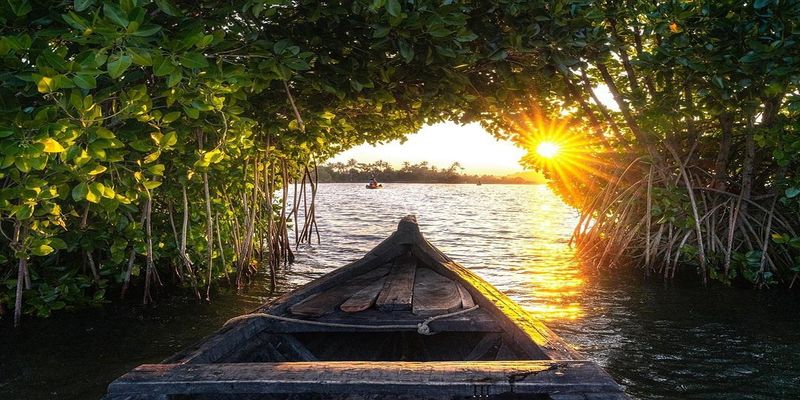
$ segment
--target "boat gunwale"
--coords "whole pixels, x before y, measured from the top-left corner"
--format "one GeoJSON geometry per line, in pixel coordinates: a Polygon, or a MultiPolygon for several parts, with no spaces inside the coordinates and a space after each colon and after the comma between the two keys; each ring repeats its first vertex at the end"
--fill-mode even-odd
{"type": "Polygon", "coordinates": [[[628,399],[622,389],[611,376],[594,362],[583,360],[520,360],[516,361],[434,362],[409,362],[405,361],[381,363],[367,362],[330,361],[320,362],[208,364],[191,365],[181,364],[147,364],[140,366],[109,385],[108,398],[131,395],[167,397],[171,395],[258,393],[304,393],[387,394],[396,393],[447,396],[469,396],[474,389],[486,394],[516,393],[547,394],[559,396],[595,394],[605,399],[628,399]]]}

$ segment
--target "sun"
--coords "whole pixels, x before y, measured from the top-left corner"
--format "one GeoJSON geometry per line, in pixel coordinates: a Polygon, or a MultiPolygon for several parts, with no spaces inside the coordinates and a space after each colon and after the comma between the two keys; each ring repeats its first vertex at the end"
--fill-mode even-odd
{"type": "Polygon", "coordinates": [[[539,143],[536,149],[537,154],[542,157],[549,159],[554,158],[559,152],[561,147],[557,143],[546,141],[542,141],[544,142],[539,143]]]}

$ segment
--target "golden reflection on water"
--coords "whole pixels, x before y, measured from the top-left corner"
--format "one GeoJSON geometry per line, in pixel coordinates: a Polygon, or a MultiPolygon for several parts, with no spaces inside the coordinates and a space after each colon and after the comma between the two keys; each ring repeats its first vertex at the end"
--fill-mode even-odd
{"type": "Polygon", "coordinates": [[[574,320],[584,316],[584,310],[580,300],[584,283],[584,279],[575,256],[574,249],[567,244],[575,222],[570,213],[568,207],[549,191],[538,190],[530,193],[525,211],[526,219],[532,223],[530,237],[536,239],[524,241],[523,262],[526,289],[531,293],[534,301],[522,301],[523,307],[538,318],[546,321],[557,320],[574,320]]]}
{"type": "Polygon", "coordinates": [[[540,259],[528,262],[525,266],[529,289],[533,294],[535,301],[523,303],[524,308],[540,319],[545,320],[567,319],[574,320],[584,315],[583,307],[579,301],[584,283],[580,270],[573,258],[573,252],[564,244],[558,248],[551,248],[552,252],[546,260],[540,259]]]}

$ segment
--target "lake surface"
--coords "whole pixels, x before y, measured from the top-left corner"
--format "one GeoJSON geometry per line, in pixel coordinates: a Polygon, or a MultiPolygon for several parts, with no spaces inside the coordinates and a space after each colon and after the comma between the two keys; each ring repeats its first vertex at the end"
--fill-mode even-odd
{"type": "MultiPolygon", "coordinates": [[[[634,398],[695,399],[755,399],[800,398],[800,296],[784,289],[768,291],[743,290],[720,287],[701,288],[694,279],[668,285],[659,279],[645,280],[638,275],[616,271],[597,273],[592,266],[579,265],[567,243],[578,215],[542,185],[455,185],[387,184],[383,190],[365,190],[362,184],[320,184],[317,219],[323,243],[299,249],[296,263],[283,270],[279,282],[283,292],[357,258],[390,234],[402,216],[416,213],[423,234],[449,256],[478,273],[538,317],[587,356],[601,364],[634,398]]],[[[228,318],[250,311],[270,297],[264,281],[258,281],[242,296],[219,293],[211,304],[199,303],[187,297],[160,298],[157,307],[145,309],[135,305],[114,305],[101,309],[59,314],[47,320],[26,320],[22,330],[9,329],[7,317],[0,326],[0,398],[47,399],[93,399],[102,395],[108,382],[140,363],[157,362],[215,330],[228,318]]]]}

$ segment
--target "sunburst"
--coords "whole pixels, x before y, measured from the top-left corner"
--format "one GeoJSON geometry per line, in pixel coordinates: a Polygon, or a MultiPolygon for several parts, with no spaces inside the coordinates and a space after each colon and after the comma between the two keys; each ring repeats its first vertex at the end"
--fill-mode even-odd
{"type": "Polygon", "coordinates": [[[582,185],[576,183],[591,185],[593,180],[598,178],[611,179],[609,172],[613,170],[613,159],[601,156],[606,150],[599,140],[595,139],[585,131],[586,126],[567,116],[548,118],[537,108],[533,107],[531,113],[511,123],[513,134],[512,140],[519,146],[526,150],[527,154],[521,160],[523,164],[541,170],[552,179],[559,181],[559,185],[566,190],[568,195],[574,198],[583,198],[574,191],[582,185]]]}

